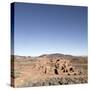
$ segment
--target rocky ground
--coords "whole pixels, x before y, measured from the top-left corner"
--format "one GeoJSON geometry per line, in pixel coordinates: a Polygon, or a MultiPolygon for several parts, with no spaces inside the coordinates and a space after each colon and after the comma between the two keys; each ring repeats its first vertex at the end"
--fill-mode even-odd
{"type": "Polygon", "coordinates": [[[12,56],[12,63],[11,76],[12,86],[17,87],[21,87],[38,86],[44,86],[55,85],[59,85],[76,84],[87,83],[88,81],[88,64],[87,57],[80,57],[68,55],[58,54],[44,54],[46,55],[42,55],[37,57],[32,57],[28,56],[30,57],[20,56],[12,56]]]}

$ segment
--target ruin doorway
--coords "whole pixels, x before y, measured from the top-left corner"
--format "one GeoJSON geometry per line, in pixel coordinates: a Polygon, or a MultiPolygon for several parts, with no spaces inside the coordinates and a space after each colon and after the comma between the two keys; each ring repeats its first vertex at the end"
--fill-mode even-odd
{"type": "Polygon", "coordinates": [[[57,76],[58,74],[58,70],[56,69],[54,69],[54,72],[57,76]]]}

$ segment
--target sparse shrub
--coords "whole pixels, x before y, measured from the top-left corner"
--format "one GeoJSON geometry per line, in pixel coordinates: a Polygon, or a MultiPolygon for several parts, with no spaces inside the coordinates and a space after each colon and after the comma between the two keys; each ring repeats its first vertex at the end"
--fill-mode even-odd
{"type": "Polygon", "coordinates": [[[68,73],[68,76],[70,76],[70,73],[68,73]]]}
{"type": "Polygon", "coordinates": [[[50,81],[49,84],[50,85],[52,85],[50,81]]]}
{"type": "Polygon", "coordinates": [[[61,81],[57,82],[61,85],[63,84],[61,81]]]}
{"type": "Polygon", "coordinates": [[[77,75],[75,72],[74,75],[77,75]]]}

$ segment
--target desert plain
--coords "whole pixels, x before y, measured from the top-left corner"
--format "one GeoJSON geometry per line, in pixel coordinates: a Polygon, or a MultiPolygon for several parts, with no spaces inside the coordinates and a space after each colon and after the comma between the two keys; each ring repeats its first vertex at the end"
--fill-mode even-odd
{"type": "Polygon", "coordinates": [[[56,53],[52,53],[54,54],[45,54],[38,56],[34,57],[30,56],[26,56],[12,55],[11,58],[11,86],[18,87],[26,87],[43,86],[60,85],[64,85],[77,84],[81,84],[88,83],[88,57],[86,56],[77,56],[67,55],[56,53]]]}

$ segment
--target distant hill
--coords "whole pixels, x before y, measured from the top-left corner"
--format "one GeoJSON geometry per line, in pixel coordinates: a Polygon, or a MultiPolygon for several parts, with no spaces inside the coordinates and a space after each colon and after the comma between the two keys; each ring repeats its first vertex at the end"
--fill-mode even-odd
{"type": "Polygon", "coordinates": [[[58,53],[55,53],[51,54],[45,54],[38,56],[41,57],[45,57],[51,59],[56,59],[61,58],[62,60],[62,58],[66,59],[73,60],[86,59],[87,61],[87,56],[79,56],[67,55],[58,53]]]}
{"type": "Polygon", "coordinates": [[[59,53],[55,53],[51,54],[43,54],[39,56],[35,57],[29,56],[21,56],[17,55],[13,56],[12,54],[12,58],[13,57],[16,59],[22,60],[23,59],[27,60],[34,59],[43,58],[47,58],[51,60],[54,59],[64,59],[75,60],[73,61],[78,60],[87,60],[89,58],[86,56],[79,56],[67,55],[59,53]]]}

